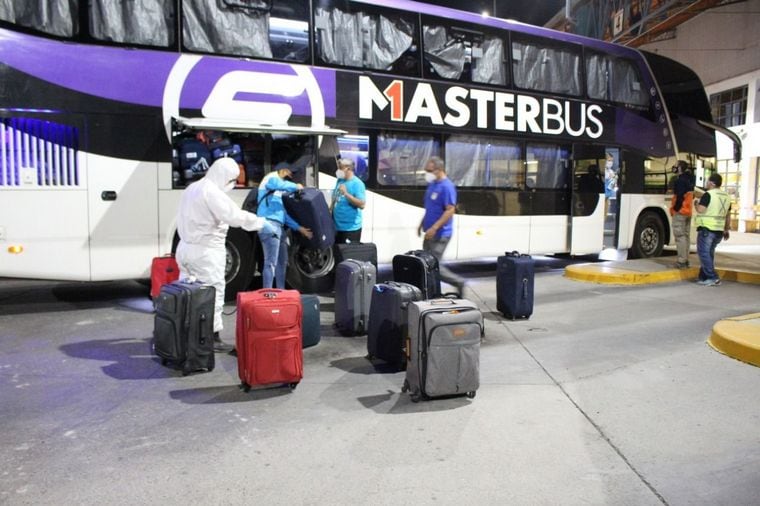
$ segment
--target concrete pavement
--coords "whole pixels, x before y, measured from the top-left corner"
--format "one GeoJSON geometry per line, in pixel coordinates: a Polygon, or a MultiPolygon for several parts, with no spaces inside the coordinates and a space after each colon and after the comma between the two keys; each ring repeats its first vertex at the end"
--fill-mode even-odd
{"type": "MultiPolygon", "coordinates": [[[[318,346],[305,350],[305,378],[294,392],[281,388],[256,389],[247,394],[239,390],[235,358],[222,354],[214,372],[186,377],[161,365],[151,352],[152,315],[146,289],[136,283],[79,284],[0,281],[0,504],[212,504],[399,505],[756,504],[760,493],[760,369],[719,355],[704,343],[715,321],[757,311],[757,285],[727,281],[717,289],[697,288],[687,281],[633,286],[586,283],[568,279],[552,259],[537,259],[535,311],[530,320],[510,322],[497,313],[493,263],[453,266],[471,280],[471,293],[486,317],[486,334],[481,352],[481,387],[473,401],[463,398],[414,403],[400,391],[404,376],[367,362],[365,337],[343,338],[332,330],[332,298],[322,297],[322,341],[318,346]]],[[[225,317],[224,339],[232,340],[235,315],[225,317]]]]}

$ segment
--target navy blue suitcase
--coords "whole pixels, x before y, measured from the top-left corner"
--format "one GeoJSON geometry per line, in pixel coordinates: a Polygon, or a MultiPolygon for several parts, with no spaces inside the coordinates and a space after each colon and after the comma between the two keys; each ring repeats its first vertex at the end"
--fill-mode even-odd
{"type": "Polygon", "coordinates": [[[188,138],[180,141],[178,148],[178,160],[182,175],[186,183],[194,181],[204,176],[211,163],[211,153],[205,144],[193,138],[188,138]]]}
{"type": "Polygon", "coordinates": [[[497,301],[497,308],[503,315],[512,319],[522,318],[527,319],[532,315],[534,295],[534,261],[530,255],[520,254],[516,251],[497,257],[497,275],[496,279],[497,301]]]}
{"type": "Polygon", "coordinates": [[[243,155],[240,146],[236,144],[228,146],[215,148],[211,153],[214,161],[220,158],[227,157],[231,158],[238,163],[243,163],[243,155]]]}
{"type": "Polygon", "coordinates": [[[377,270],[378,263],[377,258],[377,249],[375,243],[353,243],[335,243],[335,261],[336,265],[347,259],[352,259],[371,262],[377,270]]]}
{"type": "Polygon", "coordinates": [[[333,246],[335,237],[335,225],[324,196],[321,191],[315,188],[306,188],[283,196],[283,203],[287,212],[298,224],[311,230],[313,234],[312,239],[308,239],[299,234],[295,234],[303,246],[312,249],[323,250],[333,246]]]}
{"type": "Polygon", "coordinates": [[[416,286],[406,283],[391,281],[375,284],[372,292],[368,322],[367,343],[368,359],[380,359],[396,367],[397,370],[404,370],[406,366],[405,340],[408,334],[408,306],[410,302],[422,300],[422,293],[416,286]]]}
{"type": "Polygon", "coordinates": [[[320,301],[317,295],[311,294],[301,294],[302,310],[302,348],[305,348],[317,345],[321,339],[320,301]]]}
{"type": "Polygon", "coordinates": [[[392,280],[411,284],[419,288],[422,293],[422,299],[426,300],[435,298],[441,295],[440,277],[438,261],[432,253],[422,250],[413,250],[404,254],[396,255],[392,258],[393,276],[392,280]]]}

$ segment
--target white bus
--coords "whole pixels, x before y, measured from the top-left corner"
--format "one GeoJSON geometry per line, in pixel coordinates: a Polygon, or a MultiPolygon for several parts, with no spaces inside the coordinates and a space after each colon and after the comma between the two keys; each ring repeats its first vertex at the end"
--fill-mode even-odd
{"type": "MultiPolygon", "coordinates": [[[[611,247],[642,257],[659,255],[671,238],[666,191],[669,169],[681,157],[700,170],[712,168],[716,149],[710,107],[698,77],[686,67],[660,56],[574,35],[409,1],[279,0],[145,0],[121,4],[103,0],[57,3],[54,9],[44,0],[10,0],[0,5],[0,276],[85,281],[146,278],[152,257],[172,252],[177,242],[176,211],[182,189],[202,174],[203,164],[190,166],[186,154],[213,161],[215,148],[233,154],[241,164],[241,177],[232,197],[241,202],[278,160],[300,165],[299,182],[332,190],[336,156],[353,158],[368,190],[362,241],[376,243],[380,262],[422,244],[415,231],[423,213],[424,163],[432,155],[442,156],[459,195],[454,235],[445,256],[452,261],[492,256],[513,250],[534,254],[590,254],[611,247]],[[607,195],[579,192],[578,177],[594,164],[602,170],[610,159],[607,195]]],[[[255,285],[261,254],[256,236],[233,228],[228,235],[227,296],[255,285]]],[[[289,284],[306,292],[329,289],[334,262],[331,250],[312,251],[293,245],[289,284]]]]}

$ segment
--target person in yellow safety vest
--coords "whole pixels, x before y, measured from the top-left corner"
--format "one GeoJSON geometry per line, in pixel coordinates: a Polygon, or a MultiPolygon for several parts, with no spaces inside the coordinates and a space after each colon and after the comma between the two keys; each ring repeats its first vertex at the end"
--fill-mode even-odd
{"type": "Polygon", "coordinates": [[[709,176],[706,188],[707,190],[702,196],[699,201],[695,201],[695,206],[697,213],[696,221],[698,233],[697,244],[698,255],[701,265],[697,284],[704,286],[718,286],[721,282],[714,268],[715,249],[722,239],[728,240],[729,234],[731,201],[729,195],[720,188],[722,184],[722,178],[718,173],[714,173],[709,176]]]}
{"type": "Polygon", "coordinates": [[[694,182],[692,173],[686,161],[680,159],[672,169],[676,176],[673,188],[673,194],[671,200],[670,213],[672,217],[673,232],[677,248],[677,258],[676,267],[680,269],[689,268],[690,229],[693,206],[693,198],[694,182]]]}

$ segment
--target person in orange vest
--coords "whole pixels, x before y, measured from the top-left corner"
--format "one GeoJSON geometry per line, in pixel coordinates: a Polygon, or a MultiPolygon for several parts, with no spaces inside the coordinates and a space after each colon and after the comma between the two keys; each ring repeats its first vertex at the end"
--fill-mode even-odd
{"type": "Polygon", "coordinates": [[[691,218],[693,209],[693,201],[694,181],[692,173],[686,161],[680,159],[672,169],[677,175],[674,183],[670,209],[670,213],[672,217],[673,232],[677,248],[677,258],[676,267],[679,269],[689,268],[689,259],[690,235],[691,218]]]}

